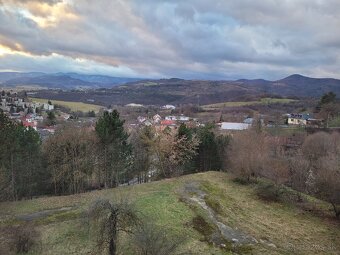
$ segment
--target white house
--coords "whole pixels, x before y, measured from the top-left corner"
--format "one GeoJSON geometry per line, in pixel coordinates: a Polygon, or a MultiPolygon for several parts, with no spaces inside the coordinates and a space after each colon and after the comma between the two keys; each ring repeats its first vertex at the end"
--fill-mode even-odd
{"type": "Polygon", "coordinates": [[[178,120],[177,116],[167,116],[166,115],[165,120],[169,120],[176,121],[178,120]]]}
{"type": "Polygon", "coordinates": [[[303,125],[303,126],[307,125],[307,121],[312,118],[311,117],[310,114],[290,114],[288,115],[288,119],[287,121],[288,125],[303,125]]]}
{"type": "Polygon", "coordinates": [[[162,106],[162,109],[173,110],[177,108],[173,105],[171,105],[167,104],[167,105],[162,106]]]}
{"type": "Polygon", "coordinates": [[[47,103],[44,103],[43,105],[43,109],[49,111],[54,110],[54,105],[51,105],[47,103]]]}
{"type": "Polygon", "coordinates": [[[184,122],[190,121],[189,120],[190,118],[186,116],[182,115],[180,116],[179,116],[178,120],[184,122]]]}
{"type": "Polygon", "coordinates": [[[146,121],[146,117],[140,116],[139,117],[138,115],[137,120],[139,123],[144,123],[142,122],[146,121]]]}
{"type": "Polygon", "coordinates": [[[154,123],[159,123],[161,120],[162,119],[160,115],[158,114],[157,114],[153,116],[153,119],[154,123]]]}
{"type": "Polygon", "coordinates": [[[251,124],[241,123],[226,122],[222,122],[221,124],[220,122],[220,129],[223,130],[245,130],[250,128],[251,126],[251,124]]]}

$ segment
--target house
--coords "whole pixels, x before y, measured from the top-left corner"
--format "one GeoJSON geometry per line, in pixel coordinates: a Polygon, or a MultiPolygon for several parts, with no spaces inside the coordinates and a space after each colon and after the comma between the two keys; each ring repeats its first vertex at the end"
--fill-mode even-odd
{"type": "Polygon", "coordinates": [[[141,104],[131,103],[124,106],[129,107],[133,107],[140,108],[145,107],[141,104]]]}
{"type": "Polygon", "coordinates": [[[153,116],[153,120],[155,124],[156,122],[156,124],[160,122],[162,119],[160,115],[158,114],[157,114],[153,116]]]}
{"type": "Polygon", "coordinates": [[[245,130],[250,128],[251,126],[251,124],[241,123],[225,122],[223,122],[218,124],[219,125],[221,130],[245,130]]]}
{"type": "Polygon", "coordinates": [[[153,124],[151,120],[147,119],[142,123],[144,126],[152,126],[153,124]]]}
{"type": "Polygon", "coordinates": [[[176,122],[173,120],[169,120],[165,119],[167,120],[162,120],[161,123],[162,126],[176,126],[176,122]]]}
{"type": "Polygon", "coordinates": [[[175,116],[167,116],[166,115],[165,120],[177,121],[179,119],[175,116]]]}
{"type": "Polygon", "coordinates": [[[43,109],[49,111],[50,111],[54,110],[54,105],[44,103],[43,105],[43,109]]]}
{"type": "Polygon", "coordinates": [[[35,115],[33,114],[27,114],[25,117],[21,117],[20,119],[23,126],[27,128],[31,127],[32,128],[36,130],[37,130],[37,121],[35,119],[35,115]]]}
{"type": "Polygon", "coordinates": [[[34,129],[36,132],[37,130],[37,123],[36,121],[30,122],[26,121],[22,121],[22,125],[28,129],[30,127],[34,129]]]}
{"type": "Polygon", "coordinates": [[[244,119],[243,123],[248,124],[253,124],[254,120],[254,118],[248,117],[245,119],[244,119]]]}
{"type": "Polygon", "coordinates": [[[307,124],[308,119],[312,119],[312,116],[309,114],[288,114],[287,124],[290,125],[302,125],[306,126],[307,124]]]}
{"type": "Polygon", "coordinates": [[[323,119],[319,119],[309,118],[307,121],[307,126],[310,127],[314,127],[316,128],[324,126],[324,124],[325,124],[323,119]]]}
{"type": "Polygon", "coordinates": [[[178,118],[179,121],[184,122],[188,122],[189,121],[189,117],[182,115],[181,114],[178,118]]]}
{"type": "Polygon", "coordinates": [[[138,115],[137,120],[139,123],[144,123],[142,122],[146,121],[146,117],[140,116],[139,117],[138,115]]]}
{"type": "Polygon", "coordinates": [[[70,119],[71,115],[66,113],[61,113],[60,116],[60,118],[66,121],[66,120],[70,119]]]}
{"type": "Polygon", "coordinates": [[[163,109],[170,110],[174,110],[177,108],[173,105],[166,104],[168,105],[165,105],[161,107],[163,109]]]}

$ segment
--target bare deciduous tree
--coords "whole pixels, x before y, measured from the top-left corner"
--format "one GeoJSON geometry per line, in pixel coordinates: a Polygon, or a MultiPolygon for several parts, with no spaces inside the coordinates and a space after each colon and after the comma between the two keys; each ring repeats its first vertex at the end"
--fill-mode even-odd
{"type": "Polygon", "coordinates": [[[155,164],[157,169],[159,169],[160,173],[163,177],[169,177],[179,175],[184,170],[180,167],[190,160],[196,155],[199,141],[194,135],[189,139],[185,136],[178,137],[174,132],[161,132],[148,141],[153,154],[154,154],[154,159],[153,163],[155,164]]]}
{"type": "Polygon", "coordinates": [[[249,181],[253,177],[255,178],[259,176],[265,167],[268,161],[269,149],[268,142],[267,144],[265,134],[256,132],[251,130],[236,134],[233,138],[231,143],[230,158],[232,172],[238,176],[245,179],[249,181]]]}
{"type": "MultiPolygon", "coordinates": [[[[323,162],[321,164],[322,168],[317,171],[315,177],[316,195],[320,198],[328,202],[332,205],[334,212],[337,218],[340,218],[340,170],[339,159],[335,157],[326,157],[320,160],[323,162]]],[[[340,155],[336,155],[339,157],[340,155]]]]}
{"type": "Polygon", "coordinates": [[[96,200],[90,207],[88,212],[88,216],[90,223],[91,229],[96,238],[97,246],[100,251],[105,251],[108,255],[113,255],[117,254],[118,236],[121,231],[131,233],[131,227],[137,225],[138,219],[136,211],[131,204],[129,204],[125,199],[115,203],[112,203],[108,200],[96,200]]]}
{"type": "Polygon", "coordinates": [[[90,185],[95,157],[94,149],[97,141],[94,133],[83,128],[74,133],[74,128],[71,127],[64,129],[48,139],[43,145],[44,152],[47,160],[48,166],[52,174],[52,180],[55,193],[75,193],[84,192],[90,185]]]}

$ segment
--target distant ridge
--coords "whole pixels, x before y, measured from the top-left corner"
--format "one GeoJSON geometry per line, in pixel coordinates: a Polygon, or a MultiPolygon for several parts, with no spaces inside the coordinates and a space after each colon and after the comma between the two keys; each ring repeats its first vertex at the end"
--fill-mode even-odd
{"type": "Polygon", "coordinates": [[[49,91],[39,92],[39,96],[43,98],[49,98],[57,100],[76,101],[81,101],[85,102],[89,99],[108,105],[113,103],[125,105],[125,104],[134,103],[150,105],[181,104],[198,104],[203,105],[231,101],[250,101],[263,96],[285,97],[292,98],[320,98],[323,94],[331,91],[340,96],[340,80],[329,78],[311,78],[298,74],[294,74],[279,80],[273,81],[261,79],[242,79],[230,81],[226,80],[187,80],[178,78],[162,79],[144,79],[115,77],[100,75],[86,75],[74,73],[58,73],[54,74],[34,73],[5,73],[0,73],[0,86],[37,85],[48,88],[61,89],[66,91],[55,93],[49,91]],[[85,89],[92,89],[94,92],[79,92],[85,89]]]}
{"type": "Polygon", "coordinates": [[[142,79],[136,78],[114,77],[110,76],[100,75],[89,75],[74,73],[61,73],[49,74],[38,72],[30,72],[26,73],[14,72],[0,72],[0,85],[9,86],[31,85],[44,86],[42,87],[53,88],[69,89],[80,88],[100,88],[104,87],[108,88],[130,82],[141,80],[142,79]]]}

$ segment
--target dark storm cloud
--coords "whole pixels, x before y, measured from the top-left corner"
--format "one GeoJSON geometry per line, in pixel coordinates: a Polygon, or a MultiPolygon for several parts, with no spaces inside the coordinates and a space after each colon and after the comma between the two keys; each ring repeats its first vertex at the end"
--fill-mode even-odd
{"type": "MultiPolygon", "coordinates": [[[[98,66],[102,72],[113,72],[118,71],[144,76],[177,76],[189,78],[227,78],[250,77],[278,78],[291,73],[300,73],[316,76],[339,76],[337,70],[340,66],[340,36],[338,32],[340,25],[340,2],[335,0],[258,0],[239,0],[225,1],[189,0],[185,1],[175,0],[162,1],[154,0],[114,0],[40,1],[28,0],[24,1],[2,0],[0,8],[0,44],[18,53],[25,52],[25,57],[17,57],[14,65],[13,55],[0,54],[1,61],[13,67],[6,69],[15,69],[15,65],[26,68],[24,62],[29,60],[39,69],[42,55],[58,72],[65,65],[76,70],[84,66],[79,64],[80,60],[94,68],[98,66]]],[[[0,68],[5,69],[2,64],[0,68]]]]}

